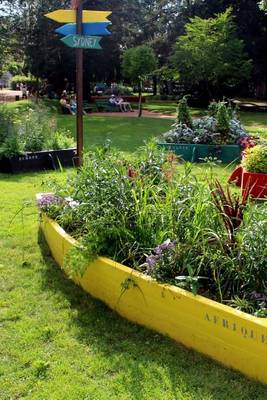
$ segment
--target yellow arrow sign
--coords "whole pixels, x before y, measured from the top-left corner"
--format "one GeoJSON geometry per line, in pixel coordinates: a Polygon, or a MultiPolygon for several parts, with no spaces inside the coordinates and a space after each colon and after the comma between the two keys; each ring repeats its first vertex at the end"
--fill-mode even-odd
{"type": "MultiPolygon", "coordinates": [[[[60,9],[55,11],[54,11],[45,15],[47,17],[55,21],[63,23],[75,23],[76,21],[76,11],[74,10],[66,10],[60,9]]],[[[109,11],[101,11],[87,10],[83,10],[83,17],[82,21],[83,23],[94,22],[108,22],[107,17],[113,12],[109,11]]]]}

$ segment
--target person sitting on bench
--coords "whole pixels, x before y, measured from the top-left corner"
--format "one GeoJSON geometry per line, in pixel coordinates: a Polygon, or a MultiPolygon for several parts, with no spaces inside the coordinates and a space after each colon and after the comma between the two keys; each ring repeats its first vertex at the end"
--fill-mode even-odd
{"type": "Polygon", "coordinates": [[[60,101],[59,100],[62,110],[62,112],[65,114],[70,114],[75,115],[75,112],[71,109],[71,105],[70,105],[68,97],[65,91],[63,91],[60,101]]]}
{"type": "Polygon", "coordinates": [[[110,97],[109,101],[110,105],[119,107],[121,112],[133,111],[132,110],[130,103],[126,102],[125,102],[123,98],[119,96],[115,96],[114,94],[110,97]]]}
{"type": "Polygon", "coordinates": [[[123,111],[118,101],[117,100],[116,96],[113,93],[109,99],[109,105],[115,108],[118,107],[120,108],[120,111],[123,111]]]}

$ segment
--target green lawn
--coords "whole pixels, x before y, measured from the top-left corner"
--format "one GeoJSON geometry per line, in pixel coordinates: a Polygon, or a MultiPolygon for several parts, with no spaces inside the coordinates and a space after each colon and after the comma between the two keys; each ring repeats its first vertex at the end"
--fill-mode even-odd
{"type": "Polygon", "coordinates": [[[240,112],[240,117],[242,122],[248,131],[252,133],[253,135],[262,137],[263,138],[267,139],[267,112],[240,112]]]}
{"type": "MultiPolygon", "coordinates": [[[[176,114],[178,102],[177,101],[163,100],[150,100],[148,97],[142,107],[146,110],[163,114],[176,116],[176,114]]],[[[204,109],[196,108],[191,108],[191,112],[192,116],[197,116],[203,113],[204,109]]]]}
{"type": "MultiPolygon", "coordinates": [[[[107,140],[111,140],[112,145],[123,151],[132,151],[143,145],[145,141],[168,130],[173,120],[146,118],[107,117],[101,116],[89,116],[84,116],[84,138],[85,148],[102,144],[107,140]]],[[[75,116],[67,115],[59,115],[57,118],[59,127],[64,127],[70,129],[74,134],[76,121],[75,116]]]]}
{"type": "Polygon", "coordinates": [[[0,327],[1,331],[0,350],[0,400],[90,400],[154,400],[251,400],[265,400],[267,396],[267,388],[249,380],[235,372],[226,369],[192,351],[188,350],[169,339],[143,328],[127,322],[99,302],[93,299],[67,279],[50,257],[45,246],[38,244],[38,217],[34,202],[35,192],[47,190],[47,183],[55,179],[65,179],[66,173],[51,173],[22,174],[14,176],[0,175],[1,226],[0,235],[0,272],[1,276],[0,305],[0,327]],[[26,207],[23,214],[18,214],[12,223],[13,217],[26,201],[26,207]]]}

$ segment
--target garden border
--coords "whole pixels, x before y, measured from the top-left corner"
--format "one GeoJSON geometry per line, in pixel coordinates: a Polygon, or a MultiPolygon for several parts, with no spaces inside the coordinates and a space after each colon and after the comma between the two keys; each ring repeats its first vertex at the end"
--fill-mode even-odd
{"type": "Polygon", "coordinates": [[[68,148],[70,149],[48,150],[44,150],[36,152],[26,152],[25,154],[14,156],[8,157],[4,156],[4,157],[0,159],[0,173],[13,173],[26,172],[48,170],[54,170],[61,167],[73,167],[76,156],[76,148],[68,148]]]}
{"type": "MultiPolygon", "coordinates": [[[[267,319],[258,318],[234,309],[198,295],[196,296],[182,289],[166,284],[161,284],[147,276],[104,257],[99,257],[94,261],[90,263],[82,277],[76,276],[71,278],[87,292],[94,297],[102,301],[119,314],[129,320],[147,327],[170,337],[188,347],[198,351],[214,359],[227,366],[240,371],[246,375],[263,383],[267,384],[267,370],[266,366],[267,352],[267,319]]],[[[42,213],[41,218],[41,227],[47,243],[56,262],[64,269],[64,259],[69,250],[77,245],[77,241],[69,235],[54,221],[42,213]]]]}
{"type": "Polygon", "coordinates": [[[216,158],[223,163],[227,164],[239,162],[241,158],[241,153],[242,151],[240,146],[235,144],[229,145],[222,145],[200,144],[178,143],[169,143],[161,142],[157,144],[159,148],[162,148],[169,151],[174,152],[177,156],[181,157],[184,161],[195,162],[205,162],[205,159],[209,157],[216,158]]]}

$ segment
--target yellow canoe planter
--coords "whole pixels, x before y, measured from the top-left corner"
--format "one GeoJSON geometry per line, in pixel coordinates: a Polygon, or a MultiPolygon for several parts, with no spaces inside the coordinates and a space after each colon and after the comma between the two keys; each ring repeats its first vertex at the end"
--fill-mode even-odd
{"type": "MultiPolygon", "coordinates": [[[[188,347],[196,350],[206,355],[263,383],[267,384],[267,319],[257,318],[200,296],[196,296],[182,289],[170,285],[160,284],[149,277],[104,257],[100,257],[89,265],[83,276],[74,278],[75,282],[94,297],[101,300],[118,313],[129,320],[145,326],[170,337],[188,347]]],[[[56,262],[63,268],[65,255],[77,242],[62,229],[56,222],[49,219],[46,215],[42,215],[41,224],[44,235],[56,262]]]]}

